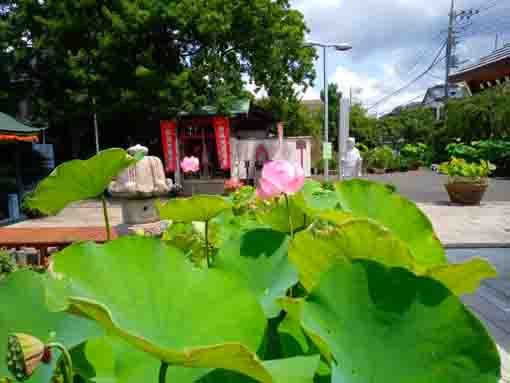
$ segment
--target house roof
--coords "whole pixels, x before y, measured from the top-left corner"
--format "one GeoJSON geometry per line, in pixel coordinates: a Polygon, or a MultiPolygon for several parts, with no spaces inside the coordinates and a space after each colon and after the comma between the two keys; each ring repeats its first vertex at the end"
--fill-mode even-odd
{"type": "Polygon", "coordinates": [[[17,120],[6,114],[0,112],[0,133],[4,133],[6,134],[24,136],[37,134],[45,128],[38,128],[23,124],[17,120]]]}
{"type": "MultiPolygon", "coordinates": [[[[249,113],[250,109],[250,100],[242,98],[235,101],[230,106],[227,112],[227,115],[231,116],[249,113]]],[[[178,114],[182,117],[186,117],[197,116],[195,117],[204,116],[214,116],[218,115],[218,108],[215,106],[209,106],[211,105],[201,107],[190,113],[182,111],[178,114]]]]}
{"type": "MultiPolygon", "coordinates": [[[[430,88],[427,91],[421,104],[425,106],[437,101],[442,101],[445,97],[445,86],[441,84],[442,85],[437,85],[430,88]]],[[[465,97],[469,95],[469,93],[465,87],[456,84],[449,85],[450,94],[449,96],[453,98],[461,98],[465,97]]]]}
{"type": "Polygon", "coordinates": [[[466,66],[450,76],[450,78],[454,81],[462,77],[462,75],[479,70],[479,69],[499,62],[505,60],[510,59],[510,44],[506,44],[505,46],[480,59],[476,63],[466,66]]]}

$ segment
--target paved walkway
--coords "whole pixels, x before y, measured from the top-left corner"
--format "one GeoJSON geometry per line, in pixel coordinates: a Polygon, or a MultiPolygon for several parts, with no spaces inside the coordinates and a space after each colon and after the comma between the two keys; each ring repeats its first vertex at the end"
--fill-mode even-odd
{"type": "MultiPolygon", "coordinates": [[[[365,178],[370,180],[392,184],[396,187],[398,192],[416,202],[437,203],[445,203],[449,201],[444,185],[447,181],[447,177],[428,170],[420,170],[403,173],[392,173],[381,175],[367,175],[365,178]]],[[[510,179],[491,179],[491,183],[484,198],[484,202],[510,202],[510,179]]]]}

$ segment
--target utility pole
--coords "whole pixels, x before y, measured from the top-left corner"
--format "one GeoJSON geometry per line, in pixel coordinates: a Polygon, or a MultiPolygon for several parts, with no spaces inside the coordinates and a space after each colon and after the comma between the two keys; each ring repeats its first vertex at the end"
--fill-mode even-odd
{"type": "Polygon", "coordinates": [[[499,35],[500,34],[496,33],[495,40],[495,46],[494,50],[497,50],[498,49],[499,41],[499,35]]]}
{"type": "MultiPolygon", "coordinates": [[[[324,142],[329,144],[329,118],[328,120],[329,114],[329,94],[327,74],[327,49],[326,51],[327,46],[323,46],[323,57],[324,91],[324,109],[325,107],[324,114],[324,142]]],[[[324,159],[324,176],[326,181],[330,180],[329,179],[329,163],[328,159],[324,159]]]]}
{"type": "MultiPolygon", "coordinates": [[[[338,51],[347,51],[353,48],[348,44],[326,44],[315,42],[310,42],[305,45],[312,46],[317,46],[323,49],[324,92],[324,128],[323,147],[323,151],[325,150],[327,145],[329,148],[329,111],[328,109],[329,105],[328,94],[329,88],[328,88],[327,65],[327,48],[333,48],[338,51]]],[[[324,158],[324,173],[326,182],[329,178],[329,158],[324,158]]]]}
{"type": "MultiPolygon", "coordinates": [[[[454,22],[456,17],[455,12],[455,7],[454,0],[451,0],[451,6],[449,16],[449,22],[447,42],[446,49],[446,56],[445,91],[445,112],[446,112],[447,105],[449,97],[449,81],[451,58],[452,54],[453,36],[453,32],[454,22]]],[[[447,117],[447,112],[445,114],[445,121],[447,117]]]]}

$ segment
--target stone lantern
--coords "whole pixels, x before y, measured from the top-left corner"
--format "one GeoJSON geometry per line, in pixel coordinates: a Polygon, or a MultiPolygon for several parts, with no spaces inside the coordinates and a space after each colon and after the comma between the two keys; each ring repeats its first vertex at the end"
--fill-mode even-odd
{"type": "Polygon", "coordinates": [[[110,183],[108,190],[113,197],[118,198],[122,200],[122,215],[124,223],[130,225],[146,224],[156,222],[160,220],[159,214],[155,206],[155,202],[159,197],[168,196],[171,189],[170,182],[172,181],[167,181],[163,165],[161,161],[158,157],[148,156],[148,148],[140,145],[137,145],[127,150],[130,155],[134,155],[139,152],[143,152],[145,154],[144,158],[131,167],[126,169],[110,183]]]}

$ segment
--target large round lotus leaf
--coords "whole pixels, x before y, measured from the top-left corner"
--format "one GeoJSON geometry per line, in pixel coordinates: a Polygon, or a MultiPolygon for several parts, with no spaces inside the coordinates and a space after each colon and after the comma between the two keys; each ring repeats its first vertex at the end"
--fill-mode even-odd
{"type": "Polygon", "coordinates": [[[289,261],[287,255],[289,238],[283,233],[274,231],[270,229],[259,229],[245,233],[239,238],[232,240],[220,249],[215,259],[214,266],[241,275],[247,286],[257,295],[268,318],[276,317],[281,310],[276,302],[277,298],[285,296],[287,290],[299,281],[296,269],[289,261]]]}
{"type": "MultiPolygon", "coordinates": [[[[48,341],[51,332],[55,332],[55,340],[70,348],[76,346],[89,337],[101,335],[101,331],[94,322],[65,313],[54,313],[49,311],[45,302],[43,275],[23,269],[12,274],[0,281],[0,378],[4,376],[10,376],[5,361],[8,335],[13,332],[30,334],[40,339],[44,342],[48,341]]],[[[40,383],[48,383],[53,372],[54,364],[46,365],[42,364],[27,382],[40,383]]]]}
{"type": "Polygon", "coordinates": [[[398,383],[429,383],[433,382],[450,383],[497,383],[500,375],[500,361],[496,347],[483,326],[463,305],[459,299],[440,283],[428,277],[419,277],[403,268],[388,268],[379,263],[363,260],[339,263],[327,273],[305,301],[302,310],[302,321],[304,328],[327,342],[334,358],[332,369],[333,381],[345,383],[387,382],[398,383]]]}
{"type": "Polygon", "coordinates": [[[299,207],[292,195],[289,199],[289,205],[287,206],[286,200],[282,197],[267,201],[265,201],[257,210],[256,215],[258,220],[261,224],[270,226],[274,230],[286,233],[290,233],[292,228],[294,232],[298,229],[306,225],[307,220],[305,212],[299,207]],[[290,221],[289,218],[289,212],[290,214],[290,221]]]}
{"type": "Polygon", "coordinates": [[[206,222],[217,216],[217,215],[226,210],[231,209],[232,203],[220,196],[204,195],[196,195],[190,198],[183,198],[171,199],[165,205],[158,204],[158,208],[161,218],[179,222],[190,223],[196,221],[206,222]]]}
{"type": "Polygon", "coordinates": [[[322,186],[320,182],[313,180],[306,180],[302,189],[293,198],[295,202],[303,211],[312,216],[322,211],[332,210],[336,209],[339,205],[337,194],[333,191],[325,190],[322,186]]]}
{"type": "MultiPolygon", "coordinates": [[[[289,358],[266,361],[262,362],[264,367],[272,377],[272,383],[313,383],[315,375],[319,368],[320,359],[318,355],[313,356],[301,356],[289,358]]],[[[198,381],[197,383],[253,383],[253,380],[246,376],[228,371],[216,370],[198,381]]]]}
{"type": "Polygon", "coordinates": [[[120,173],[121,171],[135,163],[137,159],[127,154],[125,150],[116,148],[112,148],[100,152],[88,160],[75,160],[64,163],[55,168],[49,176],[39,183],[35,190],[26,201],[27,207],[30,209],[39,211],[45,214],[52,215],[57,213],[70,203],[81,200],[100,196],[107,188],[112,179],[120,173]]]}
{"type": "Polygon", "coordinates": [[[54,270],[62,278],[48,285],[54,309],[67,309],[95,320],[112,333],[124,339],[132,345],[172,365],[191,367],[220,368],[238,371],[266,382],[267,372],[260,370],[260,365],[251,351],[257,350],[265,331],[266,319],[256,296],[246,288],[236,275],[221,270],[195,268],[180,251],[154,239],[139,237],[126,237],[101,245],[90,243],[75,244],[54,256],[54,270]]]}
{"type": "Polygon", "coordinates": [[[390,266],[404,267],[412,270],[416,267],[414,260],[407,246],[388,230],[377,224],[365,219],[356,219],[347,221],[341,225],[336,225],[325,222],[317,222],[308,229],[297,234],[289,249],[289,259],[298,268],[300,281],[307,290],[311,290],[319,281],[323,273],[329,269],[338,262],[347,259],[364,258],[374,260],[390,266]]]}
{"type": "Polygon", "coordinates": [[[354,180],[336,184],[337,195],[342,209],[356,217],[370,218],[385,226],[408,245],[418,265],[425,268],[447,263],[443,247],[434,232],[431,222],[427,217],[415,204],[394,192],[385,185],[363,180],[354,180]]]}
{"type": "MultiPolygon", "coordinates": [[[[88,341],[86,347],[86,355],[88,360],[94,368],[95,372],[94,381],[99,383],[103,382],[114,383],[137,383],[147,381],[156,381],[159,371],[160,363],[149,355],[133,348],[118,338],[104,337],[88,341]]],[[[319,361],[319,356],[309,356],[259,362],[261,369],[265,370],[272,379],[272,383],[312,383],[319,361]]],[[[178,367],[169,367],[166,377],[167,382],[191,383],[198,382],[208,383],[247,382],[254,382],[254,380],[238,373],[222,370],[209,371],[205,369],[178,367]]]]}
{"type": "Polygon", "coordinates": [[[473,259],[461,264],[452,264],[435,267],[427,271],[426,275],[440,281],[453,292],[458,295],[469,294],[475,293],[481,283],[484,279],[497,277],[497,271],[490,263],[485,260],[479,259],[473,259]]]}

